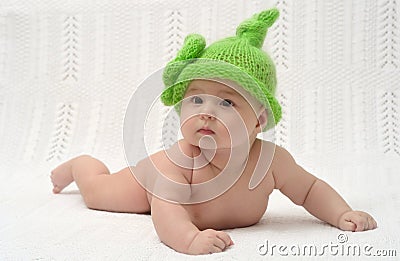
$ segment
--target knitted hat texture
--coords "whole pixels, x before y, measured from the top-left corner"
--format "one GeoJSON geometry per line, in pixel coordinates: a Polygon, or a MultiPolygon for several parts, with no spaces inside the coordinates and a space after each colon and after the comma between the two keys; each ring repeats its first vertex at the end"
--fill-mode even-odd
{"type": "Polygon", "coordinates": [[[280,121],[281,117],[281,108],[278,102],[274,96],[276,88],[276,73],[274,64],[268,54],[261,49],[268,29],[275,21],[279,15],[279,11],[273,8],[254,15],[252,18],[244,21],[237,27],[236,36],[226,38],[215,42],[206,48],[205,40],[203,36],[196,34],[191,34],[186,37],[183,46],[178,53],[175,59],[169,62],[163,72],[163,80],[166,88],[161,95],[161,101],[168,106],[175,105],[179,112],[179,103],[183,98],[190,81],[197,79],[228,79],[237,83],[247,91],[261,103],[267,110],[269,117],[273,115],[273,121],[270,117],[265,130],[270,129],[280,121]]]}

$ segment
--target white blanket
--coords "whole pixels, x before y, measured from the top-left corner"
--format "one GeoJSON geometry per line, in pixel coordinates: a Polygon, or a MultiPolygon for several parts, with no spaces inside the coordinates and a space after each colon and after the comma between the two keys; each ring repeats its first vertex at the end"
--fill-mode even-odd
{"type": "MultiPolygon", "coordinates": [[[[32,172],[31,166],[24,169],[19,169],[7,178],[3,177],[0,181],[2,185],[0,207],[0,256],[2,260],[177,260],[204,260],[263,260],[285,256],[295,257],[299,260],[308,260],[315,255],[330,259],[337,257],[347,260],[351,257],[357,259],[379,254],[392,254],[395,252],[376,252],[383,250],[394,250],[398,257],[400,249],[399,229],[398,225],[400,220],[398,212],[400,202],[398,190],[399,178],[395,169],[376,168],[369,171],[363,171],[362,175],[385,175],[385,179],[375,178],[368,180],[349,179],[347,185],[336,184],[337,189],[354,209],[367,211],[376,218],[379,226],[376,230],[358,233],[341,231],[314,218],[302,208],[294,205],[277,190],[271,195],[270,204],[266,213],[259,223],[250,227],[227,230],[235,244],[222,253],[205,256],[192,257],[178,253],[161,243],[154,230],[151,217],[147,215],[113,213],[90,210],[86,208],[76,186],[70,186],[61,195],[52,195],[48,174],[42,170],[32,172]]],[[[347,173],[358,174],[354,168],[347,173]]],[[[392,256],[386,260],[395,260],[392,256]]],[[[379,258],[368,258],[374,260],[379,258]]]]}
{"type": "MultiPolygon", "coordinates": [[[[314,1],[232,1],[228,0],[114,1],[1,0],[0,8],[0,260],[159,260],[198,259],[233,260],[264,260],[286,256],[308,261],[315,254],[329,258],[358,259],[370,255],[369,260],[379,259],[377,255],[392,255],[385,260],[393,260],[400,255],[399,175],[400,163],[400,1],[314,1]],[[59,195],[52,195],[49,175],[52,168],[71,157],[85,152],[102,159],[114,172],[126,166],[122,141],[124,117],[131,95],[146,78],[175,56],[186,34],[194,32],[204,35],[208,43],[233,34],[239,22],[255,13],[276,5],[282,14],[268,33],[264,46],[276,63],[279,83],[277,97],[283,107],[283,117],[272,138],[278,144],[288,149],[302,166],[337,189],[352,207],[372,214],[379,224],[376,230],[359,233],[343,232],[314,218],[300,207],[295,206],[277,191],[272,194],[267,212],[258,224],[252,227],[228,230],[235,244],[223,253],[196,257],[182,255],[162,244],[155,233],[150,216],[87,210],[74,184],[59,195]]],[[[161,118],[166,115],[166,108],[159,107],[144,131],[140,123],[132,134],[136,143],[144,138],[151,152],[162,147],[161,118]]],[[[138,145],[136,160],[145,154],[144,148],[138,145]]],[[[138,109],[136,117],[146,115],[147,111],[138,109]]],[[[155,86],[147,95],[153,94],[163,87],[155,86]]],[[[136,102],[149,99],[144,93],[136,102]]]]}

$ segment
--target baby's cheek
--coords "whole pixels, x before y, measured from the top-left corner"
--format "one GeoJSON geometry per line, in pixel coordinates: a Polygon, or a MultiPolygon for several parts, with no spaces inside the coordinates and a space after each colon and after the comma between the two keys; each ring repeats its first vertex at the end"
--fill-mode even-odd
{"type": "Polygon", "coordinates": [[[185,138],[192,136],[193,136],[194,126],[193,118],[187,120],[183,122],[181,122],[181,124],[180,129],[183,136],[185,138]]]}
{"type": "Polygon", "coordinates": [[[241,140],[246,137],[248,136],[248,132],[247,127],[245,123],[245,121],[238,113],[234,113],[236,114],[225,115],[225,117],[221,117],[222,124],[223,126],[224,132],[230,136],[232,140],[240,139],[241,140]]]}
{"type": "Polygon", "coordinates": [[[195,115],[195,110],[190,106],[186,105],[186,103],[182,103],[182,105],[180,113],[180,118],[181,124],[189,120],[195,115]]]}

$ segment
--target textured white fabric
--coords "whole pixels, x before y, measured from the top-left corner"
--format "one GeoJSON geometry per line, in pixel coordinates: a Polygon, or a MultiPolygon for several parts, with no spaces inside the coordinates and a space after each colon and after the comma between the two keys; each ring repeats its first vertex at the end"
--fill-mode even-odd
{"type": "MultiPolygon", "coordinates": [[[[400,202],[398,190],[400,157],[400,0],[273,1],[183,0],[159,1],[110,1],[2,0],[0,6],[0,259],[66,259],[70,260],[103,259],[169,259],[186,258],[160,243],[155,233],[149,216],[108,213],[87,210],[74,187],[61,195],[52,195],[48,176],[51,169],[62,161],[82,153],[88,153],[104,161],[113,172],[126,166],[122,140],[124,116],[131,96],[140,83],[174,57],[186,34],[194,32],[204,35],[208,43],[233,34],[238,23],[254,13],[276,5],[281,11],[280,18],[268,33],[264,47],[276,62],[278,74],[278,97],[283,109],[283,118],[276,130],[276,142],[289,150],[300,164],[335,187],[354,208],[368,211],[376,217],[380,226],[377,230],[358,234],[347,233],[350,243],[368,243],[378,248],[400,250],[398,209],[400,202]]],[[[339,230],[323,224],[275,193],[272,197],[270,210],[257,226],[229,231],[236,245],[224,253],[211,256],[217,259],[266,259],[257,253],[257,245],[268,239],[277,244],[329,243],[336,240],[339,230]]],[[[146,133],[152,151],[161,149],[162,132],[159,118],[153,116],[145,132],[140,125],[134,133],[136,139],[141,140],[146,133]]],[[[159,108],[159,117],[166,114],[166,108],[159,108]]],[[[137,115],[145,115],[148,111],[138,110],[137,115]]],[[[139,148],[141,156],[144,148],[139,148]]]]}

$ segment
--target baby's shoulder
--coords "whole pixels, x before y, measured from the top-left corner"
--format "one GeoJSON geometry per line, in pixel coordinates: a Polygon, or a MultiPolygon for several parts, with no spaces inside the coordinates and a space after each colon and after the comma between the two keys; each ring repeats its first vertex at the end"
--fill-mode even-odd
{"type": "Polygon", "coordinates": [[[256,145],[254,151],[256,156],[262,158],[264,163],[265,161],[266,163],[266,159],[270,159],[271,167],[274,167],[279,168],[279,166],[286,165],[293,162],[294,160],[291,154],[284,148],[270,141],[263,140],[259,139],[256,140],[256,145]]]}
{"type": "Polygon", "coordinates": [[[257,146],[261,145],[266,148],[273,148],[277,146],[279,146],[270,141],[259,139],[257,138],[255,141],[255,145],[257,146]]]}
{"type": "Polygon", "coordinates": [[[146,183],[153,184],[159,177],[164,176],[170,179],[180,183],[188,183],[189,181],[190,175],[187,174],[189,169],[191,170],[193,166],[193,158],[189,156],[192,155],[190,149],[191,149],[188,145],[183,142],[178,142],[167,149],[161,150],[155,153],[150,155],[139,162],[135,167],[134,171],[140,175],[145,175],[146,183]]]}
{"type": "Polygon", "coordinates": [[[148,159],[153,162],[154,162],[157,167],[166,171],[175,171],[178,169],[182,170],[192,169],[193,165],[193,158],[200,154],[200,149],[190,144],[184,140],[180,140],[170,147],[171,148],[164,149],[156,153],[149,156],[148,159]]]}
{"type": "Polygon", "coordinates": [[[278,154],[278,156],[282,155],[283,154],[285,155],[290,154],[284,147],[280,146],[273,142],[265,140],[260,139],[256,139],[256,143],[257,142],[263,146],[265,148],[274,152],[274,154],[278,154]]]}
{"type": "Polygon", "coordinates": [[[267,157],[271,159],[271,161],[274,156],[277,145],[275,143],[268,141],[260,139],[256,139],[250,151],[250,157],[252,158],[256,157],[257,158],[265,159],[267,157]]]}

